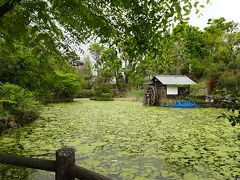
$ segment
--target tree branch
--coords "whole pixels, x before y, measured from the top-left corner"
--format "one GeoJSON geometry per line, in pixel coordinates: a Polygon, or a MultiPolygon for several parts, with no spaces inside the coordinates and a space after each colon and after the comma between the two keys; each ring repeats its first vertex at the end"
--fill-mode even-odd
{"type": "Polygon", "coordinates": [[[0,5],[0,17],[1,17],[8,12],[12,10],[15,4],[20,2],[22,0],[10,0],[6,1],[1,7],[0,5]]]}

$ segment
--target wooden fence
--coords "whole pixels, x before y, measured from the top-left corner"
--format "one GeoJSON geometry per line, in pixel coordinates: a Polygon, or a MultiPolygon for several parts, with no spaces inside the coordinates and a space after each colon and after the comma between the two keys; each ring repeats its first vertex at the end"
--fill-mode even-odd
{"type": "Polygon", "coordinates": [[[75,165],[75,150],[72,148],[63,148],[56,151],[56,160],[50,160],[36,159],[25,157],[19,157],[7,154],[0,153],[0,163],[11,165],[24,167],[55,172],[55,180],[74,180],[74,178],[77,178],[83,180],[110,180],[110,178],[101,175],[87,169],[75,165]]]}

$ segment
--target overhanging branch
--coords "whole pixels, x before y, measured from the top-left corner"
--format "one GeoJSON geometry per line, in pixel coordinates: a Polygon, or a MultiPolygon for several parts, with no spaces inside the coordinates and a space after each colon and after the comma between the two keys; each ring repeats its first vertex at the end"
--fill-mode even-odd
{"type": "Polygon", "coordinates": [[[15,5],[16,4],[20,2],[22,0],[10,0],[6,1],[3,5],[0,6],[0,17],[1,17],[8,12],[12,10],[15,5]]]}

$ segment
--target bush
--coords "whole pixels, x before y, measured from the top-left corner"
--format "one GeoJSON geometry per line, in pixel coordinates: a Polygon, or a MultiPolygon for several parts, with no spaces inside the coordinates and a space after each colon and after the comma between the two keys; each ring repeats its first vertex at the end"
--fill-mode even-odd
{"type": "Polygon", "coordinates": [[[101,69],[98,73],[99,73],[97,78],[95,80],[93,88],[94,86],[94,96],[99,97],[100,97],[102,93],[112,93],[113,88],[113,84],[111,84],[111,82],[113,75],[111,71],[107,70],[105,70],[101,69]]]}
{"type": "Polygon", "coordinates": [[[219,103],[220,103],[223,108],[227,108],[227,110],[231,113],[222,113],[222,115],[217,118],[224,118],[228,119],[232,126],[240,125],[240,92],[238,91],[233,91],[228,93],[224,93],[226,92],[219,90],[221,91],[216,91],[214,96],[214,100],[219,103]]]}
{"type": "Polygon", "coordinates": [[[34,99],[33,93],[19,86],[12,84],[8,83],[2,84],[1,82],[0,87],[0,101],[1,113],[0,111],[2,117],[8,117],[6,116],[13,117],[13,118],[16,124],[21,125],[28,123],[38,118],[39,116],[39,111],[41,106],[39,102],[34,99]]]}
{"type": "Polygon", "coordinates": [[[101,97],[106,98],[110,98],[108,99],[113,98],[113,94],[111,93],[103,93],[102,92],[101,97]]]}
{"type": "Polygon", "coordinates": [[[200,82],[199,82],[196,84],[195,85],[191,85],[190,94],[192,96],[203,96],[207,95],[207,92],[204,92],[208,90],[206,89],[207,83],[207,82],[208,81],[204,80],[200,82]]]}
{"type": "Polygon", "coordinates": [[[91,99],[90,97],[90,100],[101,101],[114,101],[114,99],[112,98],[96,97],[92,97],[91,99]]]}
{"type": "Polygon", "coordinates": [[[57,101],[58,102],[62,100],[63,101],[72,101],[75,94],[76,93],[79,86],[78,78],[76,74],[67,73],[61,72],[63,71],[56,70],[55,73],[55,80],[56,81],[52,82],[54,87],[53,88],[53,102],[57,101]]]}
{"type": "Polygon", "coordinates": [[[89,98],[93,97],[93,90],[89,89],[80,89],[76,94],[76,96],[74,97],[81,98],[89,98]]]}
{"type": "Polygon", "coordinates": [[[111,93],[101,93],[101,95],[100,96],[96,96],[92,98],[90,98],[90,100],[103,101],[113,101],[114,99],[113,98],[113,94],[111,93]]]}
{"type": "Polygon", "coordinates": [[[233,72],[222,72],[222,74],[220,76],[220,82],[224,88],[225,88],[229,91],[232,91],[237,90],[237,87],[240,83],[240,72],[237,74],[236,74],[233,72]]]}
{"type": "Polygon", "coordinates": [[[133,89],[129,91],[128,91],[126,95],[128,97],[132,97],[137,101],[141,101],[142,103],[144,96],[144,89],[136,90],[138,89],[133,89]]]}

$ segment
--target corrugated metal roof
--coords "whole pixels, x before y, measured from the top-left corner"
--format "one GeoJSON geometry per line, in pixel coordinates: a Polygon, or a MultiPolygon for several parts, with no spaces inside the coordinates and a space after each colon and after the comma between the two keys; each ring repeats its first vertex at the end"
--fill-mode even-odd
{"type": "Polygon", "coordinates": [[[153,77],[156,77],[162,84],[167,85],[191,85],[196,84],[196,83],[186,76],[184,75],[156,75],[153,77]]]}

